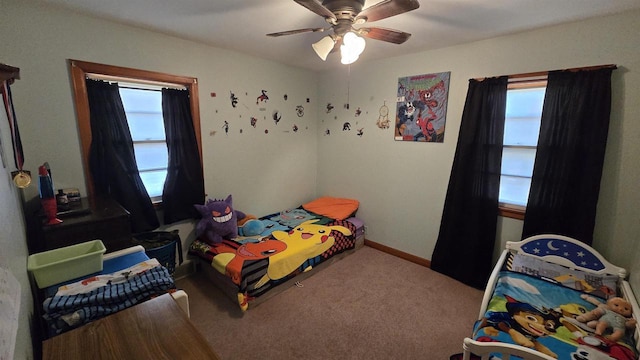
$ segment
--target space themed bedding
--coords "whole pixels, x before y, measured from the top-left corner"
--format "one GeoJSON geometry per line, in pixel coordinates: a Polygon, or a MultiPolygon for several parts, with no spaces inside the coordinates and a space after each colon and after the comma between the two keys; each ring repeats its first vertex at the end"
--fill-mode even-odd
{"type": "Polygon", "coordinates": [[[489,282],[478,319],[473,328],[473,336],[464,340],[464,359],[477,359],[481,354],[483,359],[546,359],[591,360],[609,359],[628,360],[638,359],[638,336],[639,326],[635,319],[640,313],[637,302],[625,278],[626,271],[609,263],[592,248],[574,239],[556,235],[539,235],[519,242],[509,243],[489,282]]]}
{"type": "MultiPolygon", "coordinates": [[[[352,217],[357,209],[357,203],[349,206],[353,209],[337,215],[329,213],[340,218],[331,217],[307,210],[312,208],[304,205],[258,218],[261,223],[260,233],[243,236],[242,231],[233,239],[224,238],[221,242],[213,244],[197,239],[191,244],[189,252],[206,262],[215,271],[206,270],[215,273],[214,281],[221,281],[230,293],[229,297],[236,299],[241,309],[246,310],[251,302],[283,283],[300,274],[308,272],[327,260],[346,251],[356,248],[356,237],[362,232],[363,224],[359,219],[352,217]]],[[[318,211],[323,213],[323,209],[313,208],[318,211]]]]}

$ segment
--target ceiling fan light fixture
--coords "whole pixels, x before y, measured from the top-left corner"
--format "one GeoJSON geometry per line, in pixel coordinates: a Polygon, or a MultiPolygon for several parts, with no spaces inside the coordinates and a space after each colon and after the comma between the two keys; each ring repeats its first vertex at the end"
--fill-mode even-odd
{"type": "Polygon", "coordinates": [[[366,45],[366,43],[364,39],[351,31],[346,33],[343,37],[343,42],[340,48],[341,52],[341,63],[347,65],[345,64],[350,64],[356,61],[364,50],[366,45]]]}
{"type": "Polygon", "coordinates": [[[312,47],[318,56],[325,62],[327,57],[335,45],[335,39],[331,35],[327,35],[312,45],[312,47]]]}

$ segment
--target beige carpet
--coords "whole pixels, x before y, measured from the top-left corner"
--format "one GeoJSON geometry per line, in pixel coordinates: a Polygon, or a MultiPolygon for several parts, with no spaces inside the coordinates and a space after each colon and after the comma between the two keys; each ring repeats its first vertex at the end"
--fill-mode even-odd
{"type": "Polygon", "coordinates": [[[482,292],[421,266],[365,246],[365,247],[319,271],[302,283],[303,287],[291,286],[283,292],[243,313],[225,296],[203,276],[198,273],[177,281],[177,285],[190,295],[191,320],[223,360],[246,359],[448,359],[451,354],[461,352],[463,338],[470,334],[482,300],[482,292]]]}

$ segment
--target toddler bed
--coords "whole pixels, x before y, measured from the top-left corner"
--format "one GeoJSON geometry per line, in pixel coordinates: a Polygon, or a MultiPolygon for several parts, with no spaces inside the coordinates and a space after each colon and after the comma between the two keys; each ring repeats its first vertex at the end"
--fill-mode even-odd
{"type": "Polygon", "coordinates": [[[176,290],[173,279],[166,268],[155,259],[151,259],[147,256],[143,247],[139,245],[109,253],[103,256],[103,271],[85,277],[50,286],[43,290],[45,299],[42,305],[43,318],[46,325],[47,337],[54,336],[124,309],[168,292],[172,295],[182,310],[189,316],[188,294],[181,290],[176,290]]]}
{"type": "Polygon", "coordinates": [[[362,246],[364,242],[364,224],[360,219],[353,217],[358,207],[357,200],[323,197],[295,208],[264,216],[259,219],[264,225],[264,231],[257,236],[239,236],[233,239],[223,239],[220,243],[210,244],[199,238],[191,244],[189,253],[196,256],[203,265],[201,267],[206,276],[232,300],[237,303],[242,311],[246,311],[250,303],[255,305],[276,294],[275,288],[284,289],[281,285],[289,281],[301,281],[309,274],[350,252],[362,246]]]}
{"type": "Polygon", "coordinates": [[[638,337],[640,327],[635,320],[640,314],[637,301],[627,281],[625,269],[613,265],[604,259],[596,250],[574,239],[558,235],[537,235],[518,242],[508,242],[488,282],[478,319],[473,328],[473,337],[464,339],[462,359],[467,360],[471,359],[602,360],[606,359],[629,360],[638,359],[639,348],[638,337]],[[626,315],[622,325],[626,330],[619,340],[609,329],[599,335],[594,328],[595,324],[584,317],[595,309],[602,309],[603,304],[613,297],[620,297],[627,300],[634,319],[626,315]]]}

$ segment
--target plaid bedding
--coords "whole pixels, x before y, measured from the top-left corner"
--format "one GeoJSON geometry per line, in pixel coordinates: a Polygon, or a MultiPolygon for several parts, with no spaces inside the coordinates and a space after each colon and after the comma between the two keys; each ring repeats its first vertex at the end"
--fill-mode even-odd
{"type": "Polygon", "coordinates": [[[109,284],[85,293],[49,297],[44,301],[43,306],[45,313],[44,317],[48,324],[50,332],[57,334],[82,325],[111,314],[170,291],[176,288],[173,280],[165,266],[157,266],[132,276],[128,280],[115,284],[109,284]]]}

